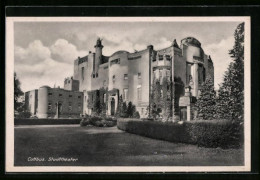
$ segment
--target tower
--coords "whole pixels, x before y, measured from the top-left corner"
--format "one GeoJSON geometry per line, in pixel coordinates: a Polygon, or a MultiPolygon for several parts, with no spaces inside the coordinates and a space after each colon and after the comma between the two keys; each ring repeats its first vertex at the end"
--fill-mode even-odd
{"type": "Polygon", "coordinates": [[[98,38],[95,47],[94,45],[95,49],[95,57],[93,69],[93,77],[98,77],[98,70],[100,63],[101,65],[102,57],[102,50],[103,46],[102,43],[102,39],[98,38]]]}

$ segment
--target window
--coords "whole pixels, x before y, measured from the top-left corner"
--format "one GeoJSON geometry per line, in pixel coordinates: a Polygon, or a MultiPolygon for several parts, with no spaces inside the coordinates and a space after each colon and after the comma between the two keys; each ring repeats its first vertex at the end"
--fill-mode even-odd
{"type": "Polygon", "coordinates": [[[114,74],[112,78],[114,84],[115,81],[115,76],[114,74]]]}
{"type": "Polygon", "coordinates": [[[120,64],[120,58],[116,59],[115,59],[110,62],[110,66],[112,66],[114,64],[120,64]]]}
{"type": "Polygon", "coordinates": [[[171,75],[170,70],[166,70],[166,76],[169,81],[170,79],[170,73],[171,75]]]}
{"type": "Polygon", "coordinates": [[[69,111],[72,111],[72,102],[69,102],[69,106],[68,107],[69,111]]]}
{"type": "Polygon", "coordinates": [[[79,100],[81,97],[82,96],[78,96],[79,100]]]}
{"type": "Polygon", "coordinates": [[[81,77],[83,81],[84,79],[84,67],[82,67],[81,70],[81,77]]]}
{"type": "Polygon", "coordinates": [[[127,80],[128,78],[128,74],[124,74],[124,80],[127,80]]]}
{"type": "Polygon", "coordinates": [[[78,103],[78,111],[81,111],[81,103],[78,103]]]}
{"type": "Polygon", "coordinates": [[[106,80],[103,81],[103,86],[106,87],[107,85],[106,80]]]}
{"type": "Polygon", "coordinates": [[[59,97],[62,97],[62,94],[59,94],[59,97]]]}
{"type": "Polygon", "coordinates": [[[166,55],[166,60],[170,61],[171,60],[171,56],[170,55],[166,55]]]}
{"type": "Polygon", "coordinates": [[[137,90],[137,97],[140,102],[141,99],[141,87],[138,87],[137,90]]]}
{"type": "Polygon", "coordinates": [[[69,97],[72,97],[72,95],[69,95],[69,97]]]}
{"type": "Polygon", "coordinates": [[[138,75],[138,79],[141,79],[141,73],[139,71],[138,75]]]}
{"type": "Polygon", "coordinates": [[[48,93],[49,96],[53,95],[51,94],[53,93],[48,93]]]}
{"type": "Polygon", "coordinates": [[[48,110],[51,110],[52,108],[52,103],[50,101],[48,104],[48,110]]]}
{"type": "Polygon", "coordinates": [[[128,99],[128,89],[124,89],[123,98],[126,102],[128,99]]]}
{"type": "Polygon", "coordinates": [[[159,55],[159,60],[163,60],[163,55],[159,55]]]}

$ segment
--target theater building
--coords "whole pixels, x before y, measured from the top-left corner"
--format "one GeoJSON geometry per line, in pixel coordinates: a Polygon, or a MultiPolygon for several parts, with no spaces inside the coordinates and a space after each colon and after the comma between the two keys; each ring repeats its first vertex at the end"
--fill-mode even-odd
{"type": "Polygon", "coordinates": [[[38,113],[39,117],[53,116],[57,110],[52,109],[55,103],[60,102],[64,116],[72,116],[72,114],[92,114],[96,111],[97,105],[102,105],[102,111],[107,115],[115,115],[117,111],[120,97],[126,102],[132,102],[142,118],[147,117],[154,110],[160,109],[160,114],[165,120],[173,117],[180,120],[192,120],[196,114],[194,104],[199,95],[201,85],[205,80],[207,76],[210,76],[214,82],[214,67],[210,56],[205,53],[199,41],[191,36],[181,40],[180,47],[175,39],[170,46],[156,51],[152,45],[148,45],[146,49],[132,53],[124,50],[118,51],[109,56],[103,55],[102,50],[104,46],[99,38],[94,46],[95,52],[89,51],[89,54],[83,57],[78,57],[74,62],[74,72],[72,78],[65,80],[64,85],[64,90],[60,89],[55,89],[44,86],[38,90],[38,113]],[[65,113],[65,111],[69,111],[71,102],[73,107],[71,113],[65,113]],[[71,93],[75,101],[69,101],[71,93]],[[52,92],[52,98],[49,96],[52,92]],[[78,111],[81,107],[81,113],[78,111]],[[51,108],[48,107],[50,102],[51,108]],[[59,96],[62,92],[63,96],[59,96]]]}
{"type": "MultiPolygon", "coordinates": [[[[84,93],[83,106],[83,114],[91,114],[95,108],[93,105],[96,98],[106,105],[106,115],[114,115],[117,109],[119,98],[121,95],[124,101],[128,102],[131,101],[135,106],[141,117],[147,117],[151,108],[149,108],[155,100],[154,94],[153,83],[159,81],[159,86],[163,86],[163,79],[167,79],[169,83],[168,91],[168,101],[176,105],[162,108],[162,114],[169,110],[168,115],[171,116],[172,111],[177,117],[182,115],[181,119],[192,120],[192,114],[190,111],[192,108],[192,100],[198,97],[201,84],[205,81],[206,76],[210,76],[214,82],[214,67],[210,56],[206,55],[203,50],[199,41],[192,37],[187,37],[181,41],[180,47],[175,40],[170,46],[160,50],[155,50],[151,44],[146,49],[132,53],[123,50],[115,52],[110,56],[104,56],[102,52],[103,47],[102,42],[99,38],[95,46],[95,52],[90,52],[86,57],[80,57],[74,61],[74,79],[79,80],[79,90],[84,93]],[[185,94],[185,86],[188,90],[185,94]]],[[[163,96],[163,92],[157,103],[164,100],[161,104],[165,102],[163,96]]]]}

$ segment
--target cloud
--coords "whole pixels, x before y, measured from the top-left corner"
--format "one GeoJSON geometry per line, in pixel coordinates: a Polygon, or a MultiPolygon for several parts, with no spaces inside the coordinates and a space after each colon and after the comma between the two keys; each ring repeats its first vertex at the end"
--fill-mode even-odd
{"type": "Polygon", "coordinates": [[[14,51],[15,57],[15,62],[19,64],[22,63],[26,63],[35,64],[39,63],[47,58],[49,58],[51,53],[48,47],[45,47],[40,40],[35,40],[29,44],[27,48],[23,48],[18,46],[15,46],[15,53],[14,51]]]}
{"type": "Polygon", "coordinates": [[[78,51],[75,45],[72,44],[67,41],[68,40],[63,39],[59,39],[50,47],[52,58],[58,61],[67,63],[71,63],[79,56],[81,57],[87,55],[87,51],[78,51]]]}
{"type": "Polygon", "coordinates": [[[78,56],[83,56],[87,53],[83,51],[77,51],[76,46],[63,39],[58,39],[54,44],[49,47],[44,46],[41,41],[37,40],[29,43],[28,47],[24,48],[17,46],[15,48],[15,72],[17,72],[17,75],[21,82],[21,87],[23,91],[29,91],[27,90],[37,89],[42,86],[45,85],[53,86],[55,84],[63,87],[63,82],[64,78],[73,75],[73,60],[78,56]]]}
{"type": "Polygon", "coordinates": [[[232,60],[231,59],[229,54],[228,54],[230,49],[232,49],[234,44],[234,38],[235,37],[231,36],[229,38],[223,39],[218,43],[216,43],[210,44],[204,47],[205,53],[211,56],[212,59],[214,64],[214,70],[215,88],[217,89],[219,88],[219,84],[223,82],[223,77],[224,73],[227,69],[228,66],[232,60]]]}
{"type": "Polygon", "coordinates": [[[162,37],[161,37],[158,42],[157,41],[155,45],[154,45],[156,50],[157,48],[159,50],[170,46],[172,42],[167,39],[168,38],[162,37]]]}
{"type": "Polygon", "coordinates": [[[28,91],[33,89],[37,89],[43,85],[47,85],[53,87],[54,83],[55,85],[63,87],[63,82],[65,77],[68,77],[72,75],[73,71],[73,66],[72,64],[62,63],[49,58],[38,64],[31,65],[29,64],[22,64],[18,66],[15,66],[15,70],[17,73],[17,75],[21,82],[21,87],[23,91],[28,91]]]}

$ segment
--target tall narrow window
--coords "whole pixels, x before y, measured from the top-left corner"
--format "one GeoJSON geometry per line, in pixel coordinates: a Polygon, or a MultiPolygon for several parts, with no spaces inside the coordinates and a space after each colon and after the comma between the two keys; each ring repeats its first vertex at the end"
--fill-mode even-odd
{"type": "Polygon", "coordinates": [[[128,89],[124,89],[123,98],[126,102],[128,99],[128,89]]]}
{"type": "Polygon", "coordinates": [[[51,110],[52,108],[52,103],[50,101],[48,104],[48,110],[51,110]]]}
{"type": "Polygon", "coordinates": [[[68,110],[71,111],[72,111],[72,102],[69,102],[68,110]]]}
{"type": "Polygon", "coordinates": [[[128,78],[128,74],[124,74],[124,80],[127,80],[128,78]]]}
{"type": "Polygon", "coordinates": [[[83,81],[84,79],[84,67],[82,67],[81,70],[81,75],[83,81]]]}
{"type": "Polygon", "coordinates": [[[115,76],[114,74],[112,78],[113,82],[114,84],[115,82],[115,76]]]}
{"type": "Polygon", "coordinates": [[[141,79],[141,73],[139,71],[138,75],[138,79],[141,79]]]}
{"type": "Polygon", "coordinates": [[[105,79],[103,82],[103,86],[106,87],[107,85],[107,83],[105,79]]]}
{"type": "Polygon", "coordinates": [[[81,103],[78,103],[78,111],[81,111],[81,103]]]}
{"type": "Polygon", "coordinates": [[[169,82],[170,78],[170,70],[166,70],[166,76],[169,82]]]}
{"type": "Polygon", "coordinates": [[[137,90],[137,97],[140,102],[141,99],[141,87],[138,87],[137,90]]]}

